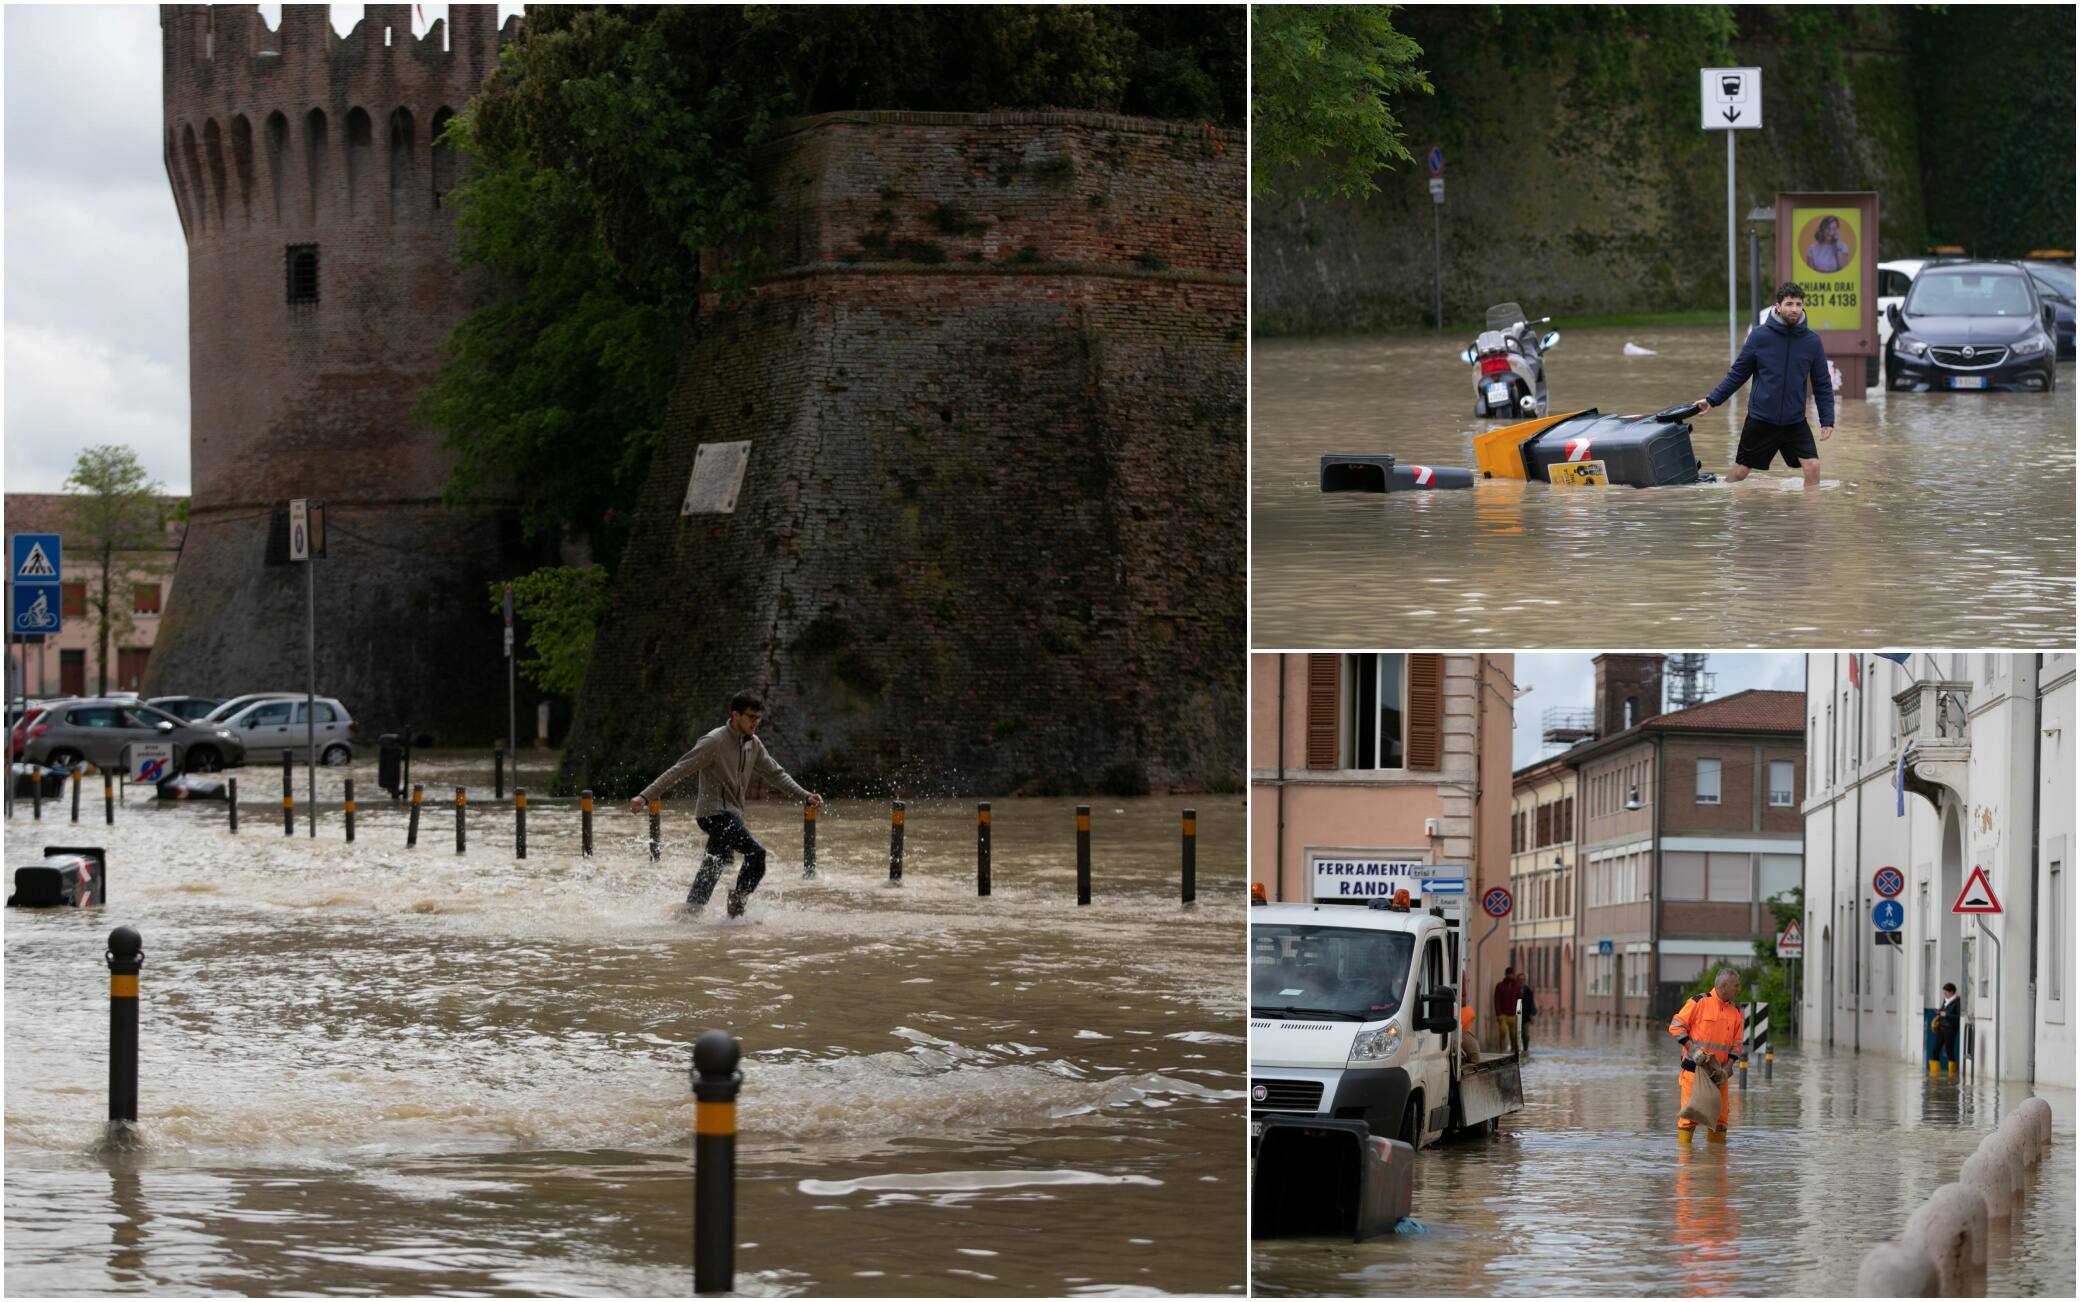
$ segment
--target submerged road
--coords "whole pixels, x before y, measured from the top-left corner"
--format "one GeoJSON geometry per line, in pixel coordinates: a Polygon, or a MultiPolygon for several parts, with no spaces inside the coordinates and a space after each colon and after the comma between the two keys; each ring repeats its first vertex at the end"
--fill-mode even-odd
{"type": "MultiPolygon", "coordinates": [[[[472,786],[470,853],[454,855],[452,806],[429,802],[416,851],[404,851],[404,816],[360,769],[357,843],[329,810],[315,842],[298,833],[281,835],[278,769],[242,769],[243,830],[231,836],[221,803],[120,810],[115,828],[16,818],[7,831],[10,864],[43,843],[108,845],[111,892],[106,910],[10,914],[5,921],[5,1290],[11,1294],[322,1293],[684,1295],[691,1290],[692,1038],[720,1026],[743,1038],[737,1265],[739,1291],[768,1294],[1055,1295],[1083,1292],[1241,1292],[1245,1273],[1240,797],[1093,800],[1094,904],[1075,906],[1073,801],[996,800],[993,897],[975,898],[973,803],[910,802],[904,886],[889,889],[887,805],[835,801],[819,821],[819,879],[801,880],[799,808],[761,803],[748,821],[775,854],[747,925],[690,924],[677,913],[699,856],[687,802],[666,804],[664,863],[648,863],[642,819],[601,802],[596,859],[579,857],[576,802],[530,798],[529,859],[512,857],[512,809],[494,805],[483,757],[421,756],[414,770],[430,796],[472,786]],[[132,1157],[96,1156],[106,1101],[107,931],[124,922],[143,931],[141,1117],[147,1148],[132,1157]],[[1178,811],[1199,809],[1199,906],[1177,903],[1178,811]]],[[[342,771],[321,770],[320,798],[337,796],[342,771]]]]}
{"type": "MultiPolygon", "coordinates": [[[[1505,1119],[1499,1135],[1453,1140],[1418,1155],[1413,1214],[1425,1232],[1393,1234],[1361,1244],[1321,1239],[1262,1240],[1253,1245],[1253,1285],[1256,1295],[1475,1296],[1850,1296],[1867,1247],[1896,1235],[1931,1190],[1948,1182],[1997,1118],[1991,1088],[1970,1096],[1951,1079],[1930,1081],[1912,1064],[1843,1052],[1781,1052],[1770,1084],[1755,1066],[1745,1093],[1735,1084],[1727,1144],[1676,1141],[1677,1058],[1658,1029],[1581,1020],[1567,1032],[1540,1018],[1523,1075],[1527,1109],[1505,1119]]],[[[2014,1220],[1990,1234],[1987,1296],[2072,1297],[2075,1283],[2074,1093],[2042,1088],[2055,1113],[2055,1140],[2014,1220]]],[[[2001,1091],[2008,1108],[2029,1092],[2012,1083],[2001,1091]]]]}
{"type": "MultiPolygon", "coordinates": [[[[1820,445],[1824,484],[1809,494],[1783,466],[1734,486],[1572,491],[1495,480],[1468,491],[1322,495],[1318,459],[1326,453],[1393,452],[1401,462],[1471,467],[1471,437],[1502,424],[1474,418],[1470,369],[1456,357],[1466,338],[1336,337],[1256,342],[1252,357],[1252,640],[1259,647],[1623,646],[2070,645],[2075,635],[2074,365],[2062,362],[2054,394],[1872,392],[1869,401],[1840,401],[1835,437],[1820,445]]],[[[1561,320],[1562,341],[1547,358],[1552,412],[1648,413],[1705,395],[1727,370],[1725,326],[1572,330],[1561,320]],[[1624,357],[1628,339],[1656,349],[1656,356],[1624,357]]],[[[1706,469],[1724,478],[1737,443],[1744,397],[1694,420],[1694,449],[1706,469]]]]}

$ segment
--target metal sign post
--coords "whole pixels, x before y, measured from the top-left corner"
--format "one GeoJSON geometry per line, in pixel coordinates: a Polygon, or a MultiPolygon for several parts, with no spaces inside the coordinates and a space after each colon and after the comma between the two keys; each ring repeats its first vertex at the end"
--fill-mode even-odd
{"type": "MultiPolygon", "coordinates": [[[[16,534],[10,544],[7,651],[9,672],[19,674],[19,690],[17,695],[25,719],[28,699],[27,650],[32,636],[40,639],[62,629],[62,539],[60,534],[16,534]]],[[[11,743],[5,801],[10,816],[14,805],[11,743]]]]}
{"type": "Polygon", "coordinates": [[[518,773],[514,662],[514,597],[512,584],[504,585],[502,609],[504,629],[503,642],[508,671],[508,693],[509,701],[507,746],[513,760],[516,787],[519,780],[518,773]]]}
{"type": "Polygon", "coordinates": [[[317,827],[316,772],[318,762],[315,728],[315,559],[323,554],[323,507],[308,499],[293,499],[290,503],[290,560],[304,564],[306,573],[307,601],[307,690],[306,713],[309,773],[308,786],[308,835],[315,840],[317,827]]]}
{"type": "Polygon", "coordinates": [[[1725,130],[1727,149],[1727,200],[1729,363],[1737,359],[1741,336],[1737,304],[1735,171],[1736,164],[1734,131],[1761,128],[1760,68],[1706,68],[1701,70],[1702,110],[1703,130],[1725,130]]]}
{"type": "Polygon", "coordinates": [[[1444,155],[1440,145],[1432,145],[1426,155],[1426,164],[1429,177],[1429,189],[1433,202],[1433,236],[1435,299],[1435,315],[1437,330],[1441,335],[1442,327],[1441,231],[1441,209],[1444,202],[1444,155]]]}
{"type": "Polygon", "coordinates": [[[1993,1082],[1993,1101],[1995,1116],[1999,1115],[2000,1108],[1999,1083],[2001,1070],[2000,1047],[2001,1032],[2002,958],[2002,944],[1988,927],[1983,914],[1975,919],[1982,938],[1995,949],[1993,982],[1994,990],[1993,1052],[1992,1059],[1994,1073],[1993,1082]]]}

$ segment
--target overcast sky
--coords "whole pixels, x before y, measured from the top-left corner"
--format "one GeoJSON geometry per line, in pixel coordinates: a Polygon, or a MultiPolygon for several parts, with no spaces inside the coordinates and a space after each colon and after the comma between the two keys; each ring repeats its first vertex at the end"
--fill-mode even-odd
{"type": "MultiPolygon", "coordinates": [[[[1536,689],[1519,697],[1516,708],[1512,768],[1520,768],[1561,749],[1544,745],[1541,740],[1541,722],[1547,710],[1557,707],[1583,709],[1593,708],[1594,669],[1591,663],[1594,653],[1517,653],[1514,677],[1520,690],[1528,686],[1536,689]]],[[[1710,655],[1705,669],[1714,676],[1713,699],[1749,689],[1803,691],[1804,658],[1796,654],[1743,653],[1710,655]]]]}
{"type": "MultiPolygon", "coordinates": [[[[163,104],[157,5],[70,6],[9,4],[4,11],[5,189],[5,473],[8,492],[58,492],[81,449],[104,442],[128,444],[171,494],[189,492],[186,252],[159,150],[163,104]]],[[[343,33],[362,17],[362,5],[332,5],[333,26],[343,33]]],[[[417,32],[446,15],[447,4],[425,4],[417,32]]],[[[280,4],[258,6],[271,26],[279,26],[280,4]]],[[[500,21],[522,6],[499,4],[500,21]]]]}

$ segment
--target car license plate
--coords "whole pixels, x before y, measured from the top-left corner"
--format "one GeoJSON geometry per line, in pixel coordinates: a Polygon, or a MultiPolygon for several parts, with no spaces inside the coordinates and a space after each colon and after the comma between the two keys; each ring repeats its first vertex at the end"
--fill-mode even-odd
{"type": "Polygon", "coordinates": [[[1986,377],[1976,376],[1970,377],[1950,377],[1950,386],[1954,389],[1963,389],[1980,390],[1986,388],[1986,377]]]}
{"type": "Polygon", "coordinates": [[[1509,386],[1503,381],[1489,384],[1487,391],[1487,399],[1490,404],[1507,404],[1509,397],[1509,386]]]}

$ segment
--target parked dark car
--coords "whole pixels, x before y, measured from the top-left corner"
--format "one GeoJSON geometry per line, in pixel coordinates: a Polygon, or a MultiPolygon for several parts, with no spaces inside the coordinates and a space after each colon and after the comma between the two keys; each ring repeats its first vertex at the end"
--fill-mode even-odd
{"type": "Polygon", "coordinates": [[[190,722],[201,720],[223,703],[223,699],[191,696],[167,696],[150,699],[149,704],[190,722]]]}
{"type": "Polygon", "coordinates": [[[2074,267],[2060,263],[2025,259],[2022,264],[2028,271],[2039,293],[2055,309],[2054,332],[2058,344],[2057,357],[2063,361],[2075,360],[2076,275],[2074,267]]]}
{"type": "Polygon", "coordinates": [[[1972,261],[1926,265],[1916,276],[1902,305],[1892,311],[1893,331],[1885,352],[1887,389],[1923,392],[1934,390],[1996,390],[2050,392],[2056,388],[2054,308],[2038,293],[2035,282],[2019,263],[1972,261]]]}

